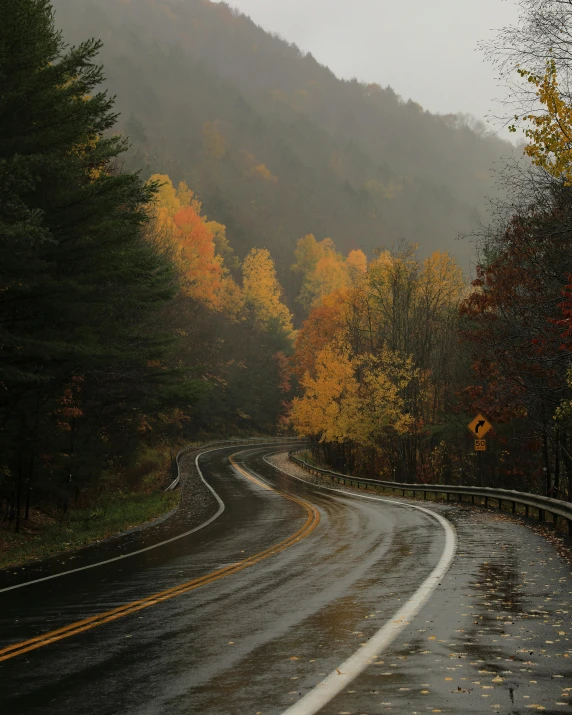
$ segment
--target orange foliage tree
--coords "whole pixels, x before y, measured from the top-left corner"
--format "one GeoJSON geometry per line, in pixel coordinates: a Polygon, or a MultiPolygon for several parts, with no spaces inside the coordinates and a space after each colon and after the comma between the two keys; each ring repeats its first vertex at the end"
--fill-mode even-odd
{"type": "Polygon", "coordinates": [[[342,333],[344,321],[344,301],[347,293],[343,290],[334,292],[324,297],[322,303],[313,309],[296,336],[295,351],[292,361],[293,371],[300,381],[306,373],[313,375],[317,353],[342,333]]]}
{"type": "Polygon", "coordinates": [[[238,312],[241,304],[240,290],[225,267],[223,257],[217,253],[217,243],[226,241],[224,225],[207,219],[201,212],[201,204],[184,182],[179,183],[176,189],[167,175],[155,175],[149,180],[160,184],[155,204],[153,208],[153,219],[150,230],[150,235],[160,248],[170,255],[178,269],[183,293],[217,311],[238,312]]]}

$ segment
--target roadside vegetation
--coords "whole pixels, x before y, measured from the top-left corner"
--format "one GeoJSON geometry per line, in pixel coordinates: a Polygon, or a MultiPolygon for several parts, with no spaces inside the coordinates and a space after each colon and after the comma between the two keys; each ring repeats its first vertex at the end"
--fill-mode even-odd
{"type": "Polygon", "coordinates": [[[378,251],[365,270],[354,274],[350,284],[320,284],[316,250],[328,247],[304,245],[304,297],[309,296],[311,313],[298,334],[294,364],[303,390],[293,401],[292,419],[297,432],[315,438],[315,457],[339,470],[401,481],[487,485],[540,493],[560,499],[572,500],[572,97],[570,93],[572,10],[569,3],[520,0],[521,24],[503,31],[487,51],[509,89],[510,129],[525,133],[524,159],[506,166],[501,176],[507,198],[494,204],[494,220],[473,232],[478,261],[475,278],[469,285],[449,255],[436,253],[424,260],[418,258],[415,244],[403,243],[378,251]],[[495,426],[487,438],[487,452],[477,455],[467,425],[480,412],[495,426]]]}
{"type": "Polygon", "coordinates": [[[16,533],[9,520],[5,519],[0,523],[0,568],[48,557],[92,544],[156,519],[176,508],[180,495],[179,491],[164,492],[164,486],[172,478],[173,470],[171,449],[165,448],[142,448],[136,460],[124,473],[115,473],[110,470],[104,471],[91,489],[77,490],[65,509],[52,502],[32,498],[25,504],[20,530],[16,533]]]}
{"type": "Polygon", "coordinates": [[[48,514],[37,507],[31,509],[29,518],[24,521],[19,533],[6,529],[0,529],[0,568],[23,564],[34,560],[46,558],[93,544],[149,522],[169,513],[178,503],[178,492],[156,492],[147,495],[140,491],[132,493],[111,493],[104,497],[93,500],[88,508],[72,508],[65,514],[48,514]]]}

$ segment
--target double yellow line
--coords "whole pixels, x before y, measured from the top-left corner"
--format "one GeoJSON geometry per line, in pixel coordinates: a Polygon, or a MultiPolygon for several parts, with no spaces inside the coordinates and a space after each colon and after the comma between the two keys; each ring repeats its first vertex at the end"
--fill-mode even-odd
{"type": "Polygon", "coordinates": [[[232,455],[229,459],[232,465],[246,477],[262,487],[275,491],[284,497],[302,506],[307,515],[304,525],[293,534],[282,541],[256,554],[236,563],[217,570],[206,575],[152,595],[132,602],[30,639],[0,649],[0,662],[78,634],[186,593],[252,566],[269,557],[278,554],[308,536],[318,525],[320,518],[318,510],[308,502],[275,489],[257,479],[236,464],[232,455]]]}

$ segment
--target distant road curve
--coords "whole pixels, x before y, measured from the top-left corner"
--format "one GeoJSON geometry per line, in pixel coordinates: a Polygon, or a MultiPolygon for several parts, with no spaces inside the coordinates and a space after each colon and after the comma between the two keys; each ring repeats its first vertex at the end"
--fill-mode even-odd
{"type": "Polygon", "coordinates": [[[453,557],[455,534],[447,520],[427,509],[394,501],[319,490],[272,468],[262,459],[277,446],[239,450],[235,447],[202,454],[200,462],[204,478],[224,506],[216,518],[197,531],[117,561],[0,594],[0,622],[2,638],[0,673],[13,686],[0,694],[3,712],[34,713],[165,713],[250,713],[315,712],[336,697],[407,625],[435,589],[453,557]],[[34,679],[25,676],[33,665],[34,679]]]}
{"type": "MultiPolygon", "coordinates": [[[[156,549],[188,536],[204,528],[221,515],[225,508],[224,504],[216,492],[204,478],[199,462],[202,456],[211,452],[223,449],[228,450],[228,446],[215,446],[202,450],[190,448],[181,451],[181,455],[189,449],[188,455],[192,457],[193,452],[200,451],[193,459],[194,467],[206,494],[212,500],[211,515],[197,522],[197,513],[186,519],[185,514],[175,513],[185,511],[180,509],[157,520],[150,524],[135,528],[126,533],[105,539],[102,543],[90,545],[68,555],[64,553],[37,563],[32,563],[19,567],[12,567],[0,571],[0,584],[4,581],[8,581],[10,585],[0,585],[0,593],[24,588],[32,585],[89,569],[100,567],[156,549]],[[76,553],[80,555],[81,564],[71,569],[62,569],[59,565],[71,557],[77,559],[76,553]],[[26,572],[38,574],[36,578],[25,577],[26,572]],[[160,534],[170,534],[174,534],[166,538],[160,534]]],[[[191,491],[196,491],[196,485],[190,484],[191,491]]],[[[191,508],[196,512],[196,505],[192,503],[191,508]]],[[[281,443],[276,439],[274,446],[281,443]]],[[[200,511],[204,512],[204,502],[200,511]]],[[[183,455],[183,460],[189,456],[183,455]]],[[[183,498],[188,496],[183,492],[183,498]]]]}

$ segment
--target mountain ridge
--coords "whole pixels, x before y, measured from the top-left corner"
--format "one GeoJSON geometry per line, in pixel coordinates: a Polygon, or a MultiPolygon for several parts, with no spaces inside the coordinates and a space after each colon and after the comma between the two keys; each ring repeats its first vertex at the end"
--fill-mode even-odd
{"type": "Polygon", "coordinates": [[[487,196],[495,193],[490,168],[513,148],[509,142],[484,134],[478,123],[472,129],[461,116],[431,114],[411,100],[404,102],[392,89],[340,78],[296,46],[266,31],[228,5],[200,0],[55,0],[56,20],[68,41],[75,43],[94,35],[105,42],[100,58],[106,69],[109,92],[117,95],[121,129],[130,136],[133,146],[128,162],[148,173],[167,173],[175,180],[185,180],[199,195],[209,216],[227,225],[229,238],[241,257],[254,245],[271,249],[289,296],[297,292],[297,279],[288,270],[297,239],[310,232],[319,239],[329,235],[343,252],[359,247],[371,255],[377,246],[394,244],[402,238],[419,243],[422,253],[448,249],[468,267],[471,248],[455,239],[472,228],[475,216],[487,211],[487,196]]]}

